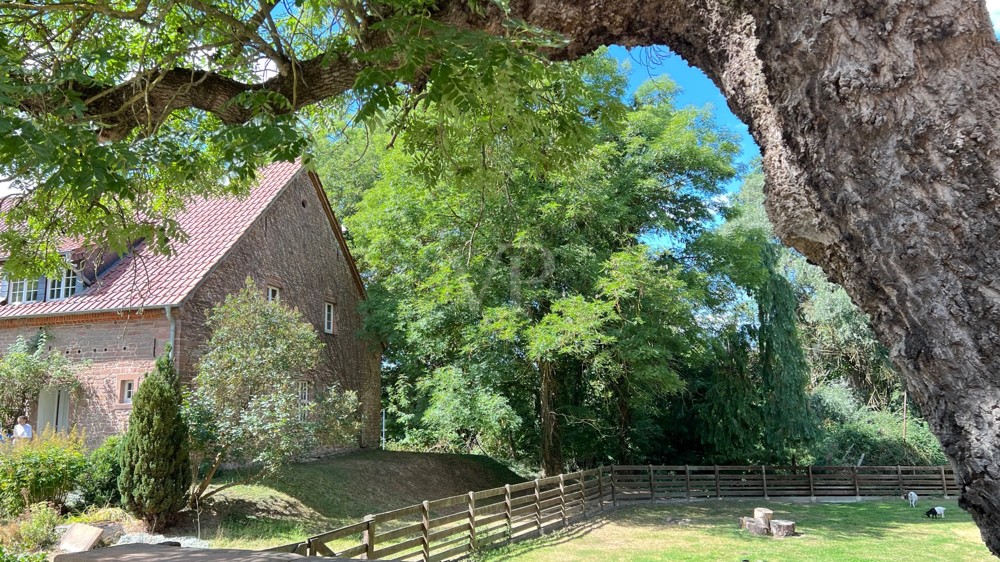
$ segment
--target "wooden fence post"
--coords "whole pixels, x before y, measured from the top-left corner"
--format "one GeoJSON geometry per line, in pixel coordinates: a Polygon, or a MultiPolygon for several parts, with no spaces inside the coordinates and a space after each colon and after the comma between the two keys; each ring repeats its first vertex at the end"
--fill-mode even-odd
{"type": "Polygon", "coordinates": [[[477,546],[476,529],[476,517],[475,512],[476,508],[475,497],[475,493],[471,490],[468,494],[468,512],[469,538],[470,550],[476,550],[477,546]]]}
{"type": "Polygon", "coordinates": [[[900,497],[903,497],[905,493],[902,475],[901,469],[900,465],[897,465],[897,475],[899,490],[900,497]]]}
{"type": "Polygon", "coordinates": [[[814,489],[814,483],[812,465],[809,465],[808,470],[809,485],[810,497],[810,501],[815,503],[816,499],[814,489]]]}
{"type": "Polygon", "coordinates": [[[769,500],[769,497],[767,487],[766,470],[766,466],[762,464],[762,474],[763,494],[765,500],[769,500]]]}
{"type": "Polygon", "coordinates": [[[686,498],[690,503],[691,499],[691,488],[690,473],[690,469],[689,465],[685,465],[685,488],[686,498]]]}
{"type": "Polygon", "coordinates": [[[612,465],[611,470],[611,487],[612,499],[613,507],[618,507],[618,502],[616,492],[616,488],[617,488],[615,480],[616,469],[616,465],[612,465]]]}
{"type": "Polygon", "coordinates": [[[945,467],[942,465],[940,468],[941,482],[942,480],[943,496],[945,500],[949,498],[947,486],[947,482],[945,472],[945,467]]]}
{"type": "Polygon", "coordinates": [[[718,465],[714,465],[715,483],[716,497],[721,499],[720,477],[720,473],[718,465]]]}
{"type": "Polygon", "coordinates": [[[423,501],[421,505],[422,529],[423,562],[430,562],[430,546],[429,542],[430,522],[430,516],[429,501],[423,501]]]}
{"type": "Polygon", "coordinates": [[[543,534],[542,533],[541,508],[540,490],[540,486],[537,478],[534,482],[534,492],[535,502],[534,502],[536,521],[536,529],[539,535],[543,534]]]}
{"type": "Polygon", "coordinates": [[[853,477],[855,490],[856,494],[856,499],[860,502],[860,491],[858,477],[858,473],[857,466],[852,466],[853,477]]]}
{"type": "Polygon", "coordinates": [[[653,466],[650,464],[648,467],[649,482],[650,490],[650,501],[655,503],[655,491],[653,471],[653,466]]]}
{"type": "Polygon", "coordinates": [[[363,539],[366,549],[365,558],[369,560],[374,559],[375,541],[375,526],[374,515],[366,515],[364,521],[366,525],[363,534],[363,539]]]}
{"type": "Polygon", "coordinates": [[[598,469],[598,487],[599,495],[598,500],[599,504],[599,508],[602,512],[604,509],[604,489],[603,482],[604,468],[602,464],[598,469]]]}
{"type": "Polygon", "coordinates": [[[559,478],[560,500],[560,510],[562,521],[563,526],[567,525],[566,505],[565,486],[565,475],[560,473],[559,478]]]}
{"type": "Polygon", "coordinates": [[[511,486],[507,483],[505,486],[505,516],[507,540],[511,540],[512,536],[512,507],[511,486]]]}

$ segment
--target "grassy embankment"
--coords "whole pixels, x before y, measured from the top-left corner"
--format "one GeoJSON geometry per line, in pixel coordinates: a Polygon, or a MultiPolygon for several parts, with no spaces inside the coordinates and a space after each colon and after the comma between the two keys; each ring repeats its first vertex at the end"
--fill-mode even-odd
{"type": "Polygon", "coordinates": [[[797,504],[756,501],[708,501],[693,503],[635,506],[608,513],[564,530],[546,536],[475,555],[478,562],[562,562],[566,561],[695,562],[743,561],[792,562],[812,561],[869,562],[908,560],[955,562],[995,561],[982,542],[978,530],[967,513],[957,507],[956,501],[928,498],[913,510],[903,501],[848,503],[797,504]],[[775,518],[795,520],[799,536],[778,539],[754,536],[738,528],[738,517],[752,515],[753,507],[767,507],[775,511],[775,518]],[[922,513],[934,505],[946,506],[946,519],[926,519],[922,513]]]}
{"type": "MultiPolygon", "coordinates": [[[[362,451],[313,462],[288,466],[279,476],[255,485],[235,487],[220,493],[205,506],[200,516],[201,537],[210,541],[213,547],[261,549],[288,543],[360,520],[366,515],[413,505],[424,500],[450,496],[522,481],[518,476],[488,457],[379,451],[362,451]]],[[[197,536],[197,520],[192,514],[185,523],[167,532],[197,536]]],[[[223,475],[218,481],[223,482],[235,475],[223,475]]]]}

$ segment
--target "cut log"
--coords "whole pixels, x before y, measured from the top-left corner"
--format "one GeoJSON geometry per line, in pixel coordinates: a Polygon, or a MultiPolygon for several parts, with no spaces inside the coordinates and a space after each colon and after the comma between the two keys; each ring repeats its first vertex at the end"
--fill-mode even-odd
{"type": "Polygon", "coordinates": [[[740,526],[740,529],[747,529],[749,525],[753,523],[754,522],[754,518],[750,517],[741,517],[739,522],[740,526]]]}
{"type": "Polygon", "coordinates": [[[762,522],[764,526],[769,526],[770,523],[773,517],[773,511],[769,509],[763,508],[755,508],[753,513],[754,519],[762,522]]]}
{"type": "Polygon", "coordinates": [[[770,526],[761,525],[758,519],[755,519],[747,525],[747,530],[756,535],[765,536],[770,536],[770,526]]]}
{"type": "Polygon", "coordinates": [[[795,524],[793,521],[783,520],[772,520],[770,527],[772,535],[776,537],[780,537],[793,536],[795,533],[795,524]]]}

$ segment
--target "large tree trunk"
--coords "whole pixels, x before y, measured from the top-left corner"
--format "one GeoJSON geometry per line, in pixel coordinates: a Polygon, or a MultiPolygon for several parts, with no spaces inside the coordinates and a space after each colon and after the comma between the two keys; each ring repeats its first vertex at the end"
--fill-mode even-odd
{"type": "Polygon", "coordinates": [[[555,365],[548,361],[539,361],[539,369],[541,378],[540,391],[541,454],[543,471],[546,476],[561,474],[563,470],[563,461],[558,420],[556,411],[557,395],[557,387],[555,365]]]}
{"type": "Polygon", "coordinates": [[[822,266],[872,318],[873,324],[956,469],[962,492],[960,504],[970,511],[992,553],[1000,555],[1000,282],[997,246],[1000,241],[1000,101],[1000,53],[982,0],[889,1],[885,0],[779,0],[763,3],[726,0],[622,0],[584,3],[538,0],[512,3],[515,12],[534,24],[564,32],[573,39],[562,55],[572,58],[601,44],[668,45],[706,73],[720,86],[734,111],[746,121],[763,152],[767,181],[767,208],[782,239],[822,266]]]}

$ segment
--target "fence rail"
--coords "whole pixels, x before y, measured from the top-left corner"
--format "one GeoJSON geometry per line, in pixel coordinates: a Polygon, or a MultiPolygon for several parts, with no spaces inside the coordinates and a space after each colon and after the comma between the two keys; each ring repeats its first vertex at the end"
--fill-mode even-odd
{"type": "Polygon", "coordinates": [[[404,560],[434,562],[460,558],[477,549],[536,536],[547,530],[556,529],[623,502],[685,499],[761,497],[765,499],[798,496],[814,498],[837,496],[900,496],[911,490],[920,495],[950,495],[959,493],[951,467],[905,466],[705,466],[617,465],[555,476],[431,501],[366,517],[363,521],[269,550],[307,555],[378,560],[404,560]]]}

